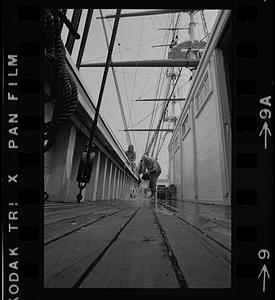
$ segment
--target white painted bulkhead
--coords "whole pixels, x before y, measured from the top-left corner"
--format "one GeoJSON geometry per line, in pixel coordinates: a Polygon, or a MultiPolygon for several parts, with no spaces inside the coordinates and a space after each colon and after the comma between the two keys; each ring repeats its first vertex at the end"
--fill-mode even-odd
{"type": "MultiPolygon", "coordinates": [[[[219,141],[220,137],[219,132],[219,125],[223,122],[219,113],[217,101],[219,101],[216,86],[211,83],[217,80],[215,72],[213,72],[213,68],[208,66],[197,86],[196,92],[193,100],[194,110],[186,109],[183,117],[173,138],[171,149],[174,153],[171,156],[169,172],[170,176],[170,184],[175,184],[177,188],[177,199],[192,200],[196,199],[200,202],[222,204],[224,200],[223,176],[226,175],[222,171],[225,158],[221,155],[223,150],[219,148],[224,146],[219,141]],[[209,89],[199,108],[197,102],[198,94],[206,76],[208,77],[209,83],[209,89]],[[197,168],[197,194],[195,183],[195,164],[197,168]],[[196,155],[196,164],[193,163],[196,155]]],[[[214,62],[211,58],[209,65],[214,62]]]]}
{"type": "MultiPolygon", "coordinates": [[[[182,162],[181,160],[182,176],[182,186],[181,199],[192,200],[196,199],[195,198],[194,177],[194,148],[191,129],[190,126],[184,134],[182,132],[181,150],[181,154],[182,162]]],[[[188,121],[189,125],[190,123],[190,119],[191,115],[189,111],[188,113],[187,117],[188,121]]]]}
{"type": "MultiPolygon", "coordinates": [[[[199,109],[195,109],[195,132],[194,132],[197,145],[196,149],[197,153],[197,162],[198,184],[198,200],[201,202],[222,202],[223,200],[221,170],[221,161],[218,138],[218,131],[217,127],[219,126],[218,121],[222,123],[222,120],[218,120],[217,115],[218,114],[215,103],[217,100],[217,92],[210,83],[210,89],[199,109]]],[[[210,72],[208,67],[203,77],[208,76],[209,82],[217,80],[214,73],[210,72]]],[[[196,107],[197,94],[194,101],[196,107]]],[[[203,82],[201,80],[199,88],[203,82]]]]}
{"type": "Polygon", "coordinates": [[[174,160],[173,145],[171,145],[169,152],[169,175],[168,173],[169,184],[173,184],[174,182],[174,160]]]}
{"type": "MultiPolygon", "coordinates": [[[[222,30],[230,13],[227,11],[222,11],[219,16],[207,48],[203,55],[196,74],[187,97],[186,102],[176,126],[168,147],[169,155],[169,183],[177,185],[177,191],[176,200],[194,201],[198,203],[225,205],[230,205],[230,200],[228,196],[230,188],[230,170],[224,154],[230,150],[225,148],[223,124],[227,122],[221,112],[221,106],[225,104],[228,100],[225,91],[224,81],[221,88],[221,79],[217,74],[217,61],[215,55],[215,49],[222,30]],[[179,135],[179,142],[176,140],[179,135]]],[[[224,65],[219,64],[219,69],[224,68],[224,65]]]]}

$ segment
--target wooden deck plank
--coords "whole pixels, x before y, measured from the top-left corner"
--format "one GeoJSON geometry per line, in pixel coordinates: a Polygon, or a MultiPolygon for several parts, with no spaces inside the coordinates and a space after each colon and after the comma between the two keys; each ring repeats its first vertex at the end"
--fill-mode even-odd
{"type": "Polygon", "coordinates": [[[83,205],[79,204],[65,205],[61,205],[56,207],[52,207],[50,208],[46,206],[44,206],[44,214],[48,216],[57,214],[65,212],[68,212],[76,210],[83,210],[95,207],[110,206],[110,205],[103,204],[105,205],[93,203],[91,204],[87,204],[83,205]]]}
{"type": "Polygon", "coordinates": [[[69,211],[63,211],[57,214],[49,215],[45,214],[44,217],[44,225],[48,225],[57,222],[59,222],[66,219],[72,218],[76,218],[82,215],[91,214],[101,212],[108,210],[112,207],[108,206],[92,206],[94,207],[89,207],[85,208],[77,209],[69,211]]]}
{"type": "Polygon", "coordinates": [[[211,241],[206,242],[206,240],[201,238],[200,234],[194,230],[191,226],[186,224],[171,214],[164,210],[160,210],[156,210],[156,214],[172,248],[189,288],[230,288],[231,282],[231,272],[230,265],[224,258],[222,254],[224,250],[223,248],[217,249],[218,245],[214,246],[211,241]]]}
{"type": "Polygon", "coordinates": [[[55,211],[61,209],[61,210],[63,209],[74,208],[78,206],[79,207],[84,207],[88,205],[86,204],[80,204],[68,202],[69,203],[53,203],[45,202],[44,205],[44,211],[55,211]]]}
{"type": "Polygon", "coordinates": [[[231,249],[231,224],[229,220],[212,218],[203,214],[201,214],[194,219],[194,216],[189,212],[183,211],[166,203],[162,201],[159,203],[177,216],[178,216],[184,220],[188,223],[196,227],[224,246],[229,249],[231,249]]]}
{"type": "Polygon", "coordinates": [[[130,207],[118,213],[75,232],[63,238],[45,246],[44,251],[44,286],[49,287],[68,288],[72,287],[81,275],[86,269],[96,258],[130,217],[136,211],[137,207],[130,207]]]}
{"type": "Polygon", "coordinates": [[[116,212],[120,210],[119,208],[114,207],[107,210],[100,212],[96,212],[93,214],[84,214],[80,216],[74,218],[74,217],[71,218],[57,223],[49,224],[45,226],[44,227],[44,243],[48,243],[48,242],[73,230],[80,227],[85,226],[85,224],[95,221],[103,217],[111,214],[116,212]]]}
{"type": "Polygon", "coordinates": [[[142,207],[121,234],[115,242],[81,285],[80,288],[178,288],[179,286],[168,255],[167,256],[166,248],[150,207],[150,200],[145,200],[142,207]]]}

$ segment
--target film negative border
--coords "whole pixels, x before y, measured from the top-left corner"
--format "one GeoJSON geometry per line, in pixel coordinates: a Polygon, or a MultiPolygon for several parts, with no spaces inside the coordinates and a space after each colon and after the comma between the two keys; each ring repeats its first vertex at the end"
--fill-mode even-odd
{"type": "Polygon", "coordinates": [[[235,245],[233,251],[233,274],[238,299],[244,298],[255,299],[272,299],[273,289],[271,281],[273,253],[272,234],[273,193],[272,189],[273,163],[272,113],[272,102],[273,94],[272,87],[273,77],[271,65],[273,58],[272,42],[267,44],[267,28],[272,28],[272,17],[270,13],[272,6],[271,1],[238,1],[235,29],[236,73],[235,84],[236,98],[234,102],[234,109],[233,123],[235,127],[233,131],[233,179],[233,192],[235,196],[232,203],[233,219],[232,237],[235,245]]]}
{"type": "MultiPolygon", "coordinates": [[[[271,67],[273,63],[273,43],[267,41],[274,36],[270,31],[264,35],[264,31],[273,29],[273,4],[271,0],[260,1],[236,1],[234,5],[235,9],[234,33],[235,41],[234,47],[235,55],[235,92],[233,104],[233,149],[232,159],[233,181],[232,196],[233,225],[232,234],[233,249],[232,272],[232,289],[225,291],[202,290],[198,291],[179,291],[184,295],[188,295],[188,299],[193,299],[194,294],[215,299],[225,298],[232,299],[272,299],[273,291],[271,283],[273,276],[272,272],[273,260],[272,228],[273,210],[273,131],[273,76],[271,67]]],[[[40,20],[42,6],[37,5],[37,1],[6,1],[4,7],[9,13],[5,15],[4,24],[5,41],[4,50],[4,139],[3,158],[5,187],[4,192],[3,218],[4,250],[5,262],[4,299],[42,299],[43,289],[43,189],[43,161],[41,135],[43,116],[41,57],[42,49],[42,30],[40,20]]],[[[67,291],[65,295],[74,294],[76,291],[67,291]]],[[[110,295],[115,291],[110,289],[110,295]]]]}
{"type": "Polygon", "coordinates": [[[42,28],[40,21],[40,5],[35,1],[4,1],[4,56],[3,63],[4,85],[3,89],[4,109],[4,140],[3,157],[4,177],[3,202],[2,209],[4,222],[2,226],[4,259],[3,265],[5,273],[3,283],[3,299],[37,299],[41,298],[43,272],[42,247],[43,229],[42,225],[43,217],[43,210],[40,204],[42,197],[40,188],[43,183],[43,161],[40,149],[41,137],[40,133],[42,116],[41,85],[40,59],[42,28]]]}

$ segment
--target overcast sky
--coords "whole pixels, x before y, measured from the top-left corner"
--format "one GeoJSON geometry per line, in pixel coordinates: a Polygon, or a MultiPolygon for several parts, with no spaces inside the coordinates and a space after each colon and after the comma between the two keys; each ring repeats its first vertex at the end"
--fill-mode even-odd
{"type": "MultiPolygon", "coordinates": [[[[167,59],[168,47],[151,47],[155,45],[171,43],[172,32],[157,29],[170,27],[172,19],[176,19],[177,14],[165,14],[161,15],[120,18],[117,36],[112,57],[113,61],[143,60],[156,59],[167,59]]],[[[132,101],[139,98],[156,98],[158,79],[161,78],[160,88],[162,87],[161,99],[164,97],[168,79],[165,74],[166,69],[155,68],[117,67],[116,72],[128,128],[149,128],[154,102],[138,102],[132,101]],[[141,122],[147,115],[149,115],[145,120],[141,122]]],[[[119,131],[124,129],[112,73],[110,68],[103,96],[100,113],[109,125],[118,140],[124,149],[128,149],[125,132],[119,131]]],[[[95,9],[93,15],[89,34],[83,58],[83,63],[106,62],[107,49],[101,20],[96,18],[100,16],[99,10],[95,9]]],[[[104,68],[81,68],[80,72],[93,98],[92,100],[96,105],[104,68]]],[[[137,154],[137,163],[144,152],[147,139],[147,132],[130,132],[131,141],[137,154]]],[[[177,98],[184,98],[187,94],[190,84],[189,80],[191,73],[188,69],[183,68],[175,93],[177,98]]],[[[158,156],[158,160],[162,168],[161,178],[165,178],[168,174],[168,151],[167,146],[173,133],[168,133],[158,156]]],[[[205,17],[209,32],[211,30],[218,12],[217,10],[205,10],[205,17]]],[[[194,16],[197,23],[198,38],[201,39],[205,37],[199,13],[194,16]]],[[[180,27],[188,27],[189,21],[189,14],[180,13],[180,27]]],[[[110,41],[114,19],[105,19],[105,23],[110,41]]],[[[180,30],[178,36],[178,43],[188,40],[188,30],[180,30]]],[[[78,32],[82,35],[87,10],[83,10],[80,26],[78,32]]],[[[80,41],[76,41],[72,56],[75,62],[78,51],[80,41]]],[[[175,115],[179,117],[182,105],[179,101],[175,106],[175,115]]],[[[152,127],[156,128],[161,108],[160,106],[152,127]]],[[[115,14],[117,10],[102,10],[103,15],[115,14]]],[[[67,29],[63,26],[62,38],[66,37],[67,29]]],[[[72,10],[68,10],[67,17],[71,18],[72,10]]],[[[125,10],[121,13],[137,10],[125,10]]]]}

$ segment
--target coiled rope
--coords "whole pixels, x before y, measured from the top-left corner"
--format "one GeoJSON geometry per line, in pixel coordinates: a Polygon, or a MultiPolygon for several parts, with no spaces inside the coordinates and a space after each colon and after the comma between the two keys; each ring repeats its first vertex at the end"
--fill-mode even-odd
{"type": "Polygon", "coordinates": [[[44,124],[43,132],[44,140],[44,152],[48,151],[55,142],[59,128],[69,119],[75,110],[78,100],[78,94],[76,85],[67,69],[65,60],[66,52],[64,45],[61,39],[61,22],[57,14],[49,10],[45,10],[44,17],[45,39],[45,59],[46,69],[48,70],[49,78],[49,83],[51,91],[51,95],[50,100],[54,101],[54,107],[52,119],[44,124]]]}

